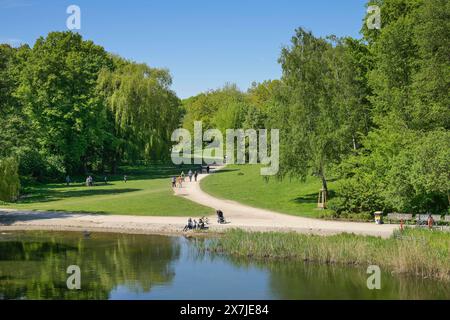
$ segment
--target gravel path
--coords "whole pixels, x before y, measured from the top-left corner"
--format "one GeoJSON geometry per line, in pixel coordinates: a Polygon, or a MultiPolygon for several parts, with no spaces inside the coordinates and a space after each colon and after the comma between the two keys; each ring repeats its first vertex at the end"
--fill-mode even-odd
{"type": "MultiPolygon", "coordinates": [[[[215,216],[209,217],[210,225],[210,231],[221,232],[229,228],[240,228],[251,231],[291,231],[318,234],[334,234],[344,232],[385,237],[389,237],[397,225],[377,225],[373,223],[366,223],[331,221],[292,216],[262,209],[255,208],[238,203],[234,201],[216,198],[200,190],[200,181],[208,175],[200,174],[197,182],[185,182],[182,188],[175,188],[174,191],[176,195],[209,207],[222,210],[228,223],[218,225],[215,216]]],[[[22,210],[0,209],[0,231],[23,230],[38,230],[79,231],[86,230],[93,231],[150,234],[182,234],[182,229],[186,223],[186,217],[164,217],[142,216],[116,215],[87,214],[60,212],[20,211],[22,210]]]]}
{"type": "MultiPolygon", "coordinates": [[[[224,225],[220,225],[221,229],[238,227],[250,230],[294,231],[298,232],[320,234],[334,234],[344,232],[359,234],[382,236],[383,237],[389,237],[398,226],[386,224],[382,225],[377,225],[374,223],[331,221],[293,216],[263,209],[256,208],[239,203],[231,200],[221,199],[212,196],[201,190],[200,185],[200,181],[208,175],[203,174],[199,176],[198,183],[192,182],[186,182],[181,189],[175,189],[176,194],[190,200],[206,206],[224,211],[225,219],[230,222],[224,225]]],[[[222,166],[212,170],[213,175],[215,170],[220,170],[222,166]]]]}

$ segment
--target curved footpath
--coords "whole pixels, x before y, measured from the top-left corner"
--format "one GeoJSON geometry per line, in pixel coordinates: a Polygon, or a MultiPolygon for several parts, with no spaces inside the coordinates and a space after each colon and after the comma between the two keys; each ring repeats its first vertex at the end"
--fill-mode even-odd
{"type": "MultiPolygon", "coordinates": [[[[334,234],[344,232],[385,237],[389,237],[398,226],[394,225],[378,225],[370,223],[331,221],[292,216],[271,211],[252,207],[238,203],[234,201],[216,198],[202,191],[200,187],[200,181],[208,175],[200,174],[197,182],[185,182],[182,188],[174,189],[176,195],[209,207],[222,210],[228,223],[220,225],[216,222],[215,216],[210,217],[210,230],[214,232],[220,232],[230,228],[240,228],[251,231],[291,231],[318,234],[334,234]]],[[[59,212],[24,211],[9,209],[0,209],[0,231],[23,230],[29,230],[84,231],[82,230],[128,233],[151,234],[180,234],[187,221],[187,217],[161,217],[117,215],[86,214],[59,212]]],[[[215,170],[221,170],[220,166],[215,170]]]]}

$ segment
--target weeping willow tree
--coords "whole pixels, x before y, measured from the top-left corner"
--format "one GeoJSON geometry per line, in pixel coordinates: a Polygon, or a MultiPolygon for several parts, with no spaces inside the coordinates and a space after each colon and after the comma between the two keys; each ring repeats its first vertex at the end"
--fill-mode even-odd
{"type": "Polygon", "coordinates": [[[6,158],[1,160],[0,161],[0,200],[8,202],[17,200],[19,195],[20,183],[18,171],[18,165],[17,161],[13,158],[6,158]]]}
{"type": "Polygon", "coordinates": [[[107,117],[111,126],[110,131],[111,137],[110,142],[111,164],[113,172],[120,161],[124,160],[132,162],[139,160],[164,159],[168,157],[171,142],[170,137],[173,130],[178,127],[181,115],[180,101],[170,87],[172,80],[167,70],[151,68],[145,64],[140,64],[128,62],[116,57],[117,68],[113,71],[105,70],[100,74],[98,81],[98,90],[105,98],[107,117]]]}

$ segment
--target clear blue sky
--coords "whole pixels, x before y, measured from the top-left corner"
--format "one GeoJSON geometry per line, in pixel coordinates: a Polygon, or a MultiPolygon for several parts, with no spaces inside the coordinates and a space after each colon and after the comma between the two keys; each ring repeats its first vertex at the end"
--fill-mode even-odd
{"type": "Polygon", "coordinates": [[[228,82],[235,83],[244,91],[255,81],[279,78],[282,70],[277,62],[281,47],[288,44],[295,28],[302,26],[318,36],[330,35],[360,37],[359,33],[364,15],[366,0],[170,0],[124,1],[88,0],[0,0],[0,42],[22,42],[32,44],[40,36],[44,36],[51,31],[66,30],[67,8],[71,3],[81,7],[81,33],[85,39],[90,39],[110,51],[132,60],[146,63],[153,67],[164,67],[169,69],[173,77],[173,88],[182,99],[209,89],[215,89],[228,82]]]}

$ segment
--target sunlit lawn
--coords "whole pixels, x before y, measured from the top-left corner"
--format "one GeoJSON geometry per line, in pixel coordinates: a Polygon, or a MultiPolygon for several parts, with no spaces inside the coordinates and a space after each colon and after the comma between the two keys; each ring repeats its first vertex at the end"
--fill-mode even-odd
{"type": "MultiPolygon", "coordinates": [[[[281,181],[272,177],[266,182],[260,174],[259,165],[228,165],[223,171],[212,175],[206,178],[201,181],[201,186],[203,190],[217,197],[221,198],[234,200],[251,206],[269,209],[293,215],[311,217],[318,217],[321,211],[317,209],[317,199],[321,184],[320,180],[314,177],[310,177],[304,182],[294,179],[285,178],[281,181]]],[[[329,187],[331,191],[335,183],[330,182],[329,187]]]]}
{"type": "MultiPolygon", "coordinates": [[[[107,185],[104,184],[104,176],[95,176],[95,185],[87,188],[84,183],[85,177],[75,178],[71,186],[67,186],[63,183],[55,184],[56,183],[31,186],[25,189],[21,199],[18,203],[0,206],[21,209],[80,212],[87,212],[109,214],[160,216],[200,216],[213,213],[213,209],[199,205],[193,202],[174,195],[171,186],[171,176],[180,173],[178,169],[171,166],[153,165],[148,167],[122,169],[129,179],[125,184],[121,175],[110,177],[107,185]]],[[[185,174],[190,169],[184,168],[185,174]]]]}

